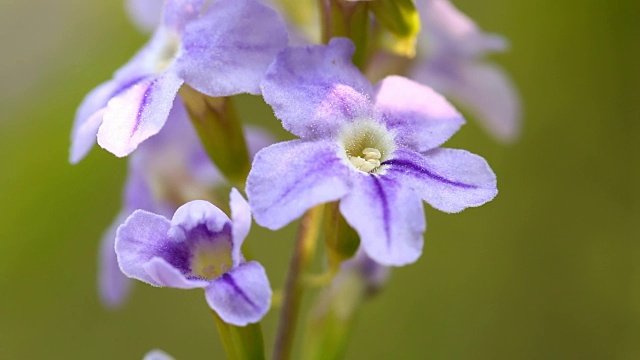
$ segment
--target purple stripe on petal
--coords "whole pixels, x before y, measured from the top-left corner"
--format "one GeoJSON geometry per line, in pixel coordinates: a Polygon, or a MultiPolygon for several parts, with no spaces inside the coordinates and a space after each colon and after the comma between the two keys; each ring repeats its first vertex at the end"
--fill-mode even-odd
{"type": "Polygon", "coordinates": [[[402,183],[411,188],[424,200],[437,209],[447,212],[459,212],[468,207],[479,206],[494,198],[497,192],[495,175],[484,159],[479,156],[462,150],[439,148],[423,153],[419,153],[404,149],[395,150],[394,159],[385,162],[389,167],[383,177],[402,183]]]}
{"type": "Polygon", "coordinates": [[[381,165],[386,165],[397,166],[402,169],[414,171],[426,176],[434,180],[450,185],[467,189],[474,189],[478,187],[478,186],[473,185],[451,180],[437,174],[429,170],[410,161],[401,159],[391,159],[381,163],[381,165]]]}
{"type": "Polygon", "coordinates": [[[306,142],[297,140],[272,145],[257,153],[247,180],[247,194],[256,222],[262,226],[272,229],[278,229],[302,215],[305,211],[314,206],[322,203],[339,199],[348,191],[348,179],[351,169],[341,161],[338,155],[338,146],[335,142],[327,141],[306,142]]]}
{"type": "Polygon", "coordinates": [[[242,326],[259,321],[269,310],[272,294],[269,282],[264,269],[258,262],[250,261],[239,265],[213,281],[205,290],[205,296],[210,307],[226,322],[233,325],[242,326]]]}
{"type": "Polygon", "coordinates": [[[226,273],[221,276],[221,280],[234,290],[233,291],[237,294],[246,302],[253,308],[258,312],[259,308],[238,285],[234,279],[229,273],[226,273]]]}
{"type": "MultiPolygon", "coordinates": [[[[149,76],[144,75],[146,76],[143,76],[135,77],[126,81],[122,83],[115,89],[114,90],[108,98],[112,98],[121,94],[136,84],[147,79],[149,76]]],[[[105,104],[106,106],[106,101],[105,104]]]]}
{"type": "Polygon", "coordinates": [[[150,99],[150,95],[155,87],[158,79],[156,78],[151,81],[146,89],[143,94],[139,109],[137,113],[134,125],[129,137],[131,140],[138,130],[140,126],[142,115],[145,109],[149,105],[150,99]]]}
{"type": "Polygon", "coordinates": [[[375,187],[381,203],[383,219],[386,242],[388,248],[391,247],[391,238],[389,225],[390,223],[390,217],[388,201],[387,197],[381,184],[379,179],[374,175],[370,175],[373,180],[375,187]]]}
{"type": "Polygon", "coordinates": [[[115,155],[121,157],[128,155],[143,141],[159,132],[166,121],[179,88],[184,81],[171,72],[166,72],[155,78],[148,77],[132,86],[122,93],[109,100],[103,120],[97,135],[98,144],[115,155]]]}
{"type": "Polygon", "coordinates": [[[353,184],[350,192],[342,198],[339,205],[340,211],[346,220],[359,234],[362,248],[373,260],[382,265],[399,266],[414,262],[421,254],[423,241],[421,237],[426,227],[421,200],[410,187],[406,186],[400,180],[387,175],[389,171],[384,175],[358,174],[352,177],[353,184]]]}

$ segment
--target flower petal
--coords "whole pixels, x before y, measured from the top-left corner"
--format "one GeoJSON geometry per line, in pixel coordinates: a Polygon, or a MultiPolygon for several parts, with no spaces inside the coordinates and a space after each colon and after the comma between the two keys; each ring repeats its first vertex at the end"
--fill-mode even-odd
{"type": "Polygon", "coordinates": [[[234,267],[238,266],[241,260],[241,248],[244,241],[250,230],[252,218],[251,217],[251,210],[247,202],[237,189],[233,188],[230,194],[230,206],[232,217],[232,258],[234,267]]]}
{"type": "MultiPolygon", "coordinates": [[[[189,273],[189,251],[185,244],[174,241],[167,236],[171,223],[164,217],[142,210],[136,210],[117,230],[115,247],[118,263],[122,271],[126,276],[143,281],[155,286],[169,286],[174,283],[180,284],[187,281],[182,274],[189,273]],[[175,279],[177,273],[184,278],[179,281],[175,279]],[[173,268],[175,272],[167,269],[169,267],[173,268]],[[162,259],[161,263],[154,259],[162,259]]],[[[207,282],[192,281],[192,287],[201,287],[206,286],[207,282]]]]}
{"type": "Polygon", "coordinates": [[[264,269],[258,262],[251,261],[242,264],[214,280],[206,290],[206,298],[209,305],[220,317],[224,322],[238,326],[244,326],[250,323],[258,322],[268,311],[270,306],[272,293],[269,282],[264,269]]]}
{"type": "Polygon", "coordinates": [[[182,42],[182,52],[176,62],[176,69],[190,86],[199,91],[210,96],[227,96],[243,93],[260,94],[259,84],[276,54],[287,45],[287,34],[284,24],[275,11],[254,0],[219,0],[210,5],[201,17],[191,22],[186,26],[182,42]]]}
{"type": "Polygon", "coordinates": [[[138,83],[122,94],[113,98],[109,102],[97,135],[99,145],[117,156],[122,157],[131,153],[143,141],[159,132],[167,118],[177,92],[183,81],[170,72],[166,72],[157,78],[150,77],[138,83]]]}
{"type": "Polygon", "coordinates": [[[160,286],[183,289],[204,288],[209,285],[209,281],[203,280],[189,279],[179,270],[167,262],[164,258],[155,257],[141,265],[142,267],[149,277],[160,286]]]}
{"type": "Polygon", "coordinates": [[[103,115],[108,102],[112,97],[126,90],[136,83],[128,79],[119,79],[106,81],[98,86],[86,95],[76,113],[71,136],[71,145],[69,161],[74,164],[82,160],[91,149],[96,141],[96,135],[103,119],[103,115]]]}
{"type": "Polygon", "coordinates": [[[256,154],[252,167],[247,179],[246,190],[255,219],[258,224],[273,230],[278,229],[299,217],[307,210],[316,205],[339,199],[348,191],[347,179],[351,170],[338,156],[338,145],[331,141],[320,141],[309,142],[301,140],[294,140],[273,145],[262,150],[256,154]]]}
{"type": "Polygon", "coordinates": [[[222,232],[225,226],[231,222],[227,215],[221,210],[209,202],[202,200],[193,200],[179,207],[176,211],[171,221],[171,227],[167,233],[173,240],[181,242],[190,240],[190,232],[195,229],[204,226],[208,232],[212,235],[222,232]]]}
{"type": "Polygon", "coordinates": [[[504,142],[511,142],[516,140],[520,133],[521,123],[521,107],[519,97],[514,86],[506,73],[499,67],[491,64],[479,62],[466,62],[456,67],[455,72],[449,71],[439,71],[433,67],[427,67],[423,75],[425,79],[430,79],[432,85],[447,95],[451,96],[452,100],[457,101],[464,107],[477,116],[480,123],[491,135],[504,142]]]}
{"type": "Polygon", "coordinates": [[[380,264],[390,266],[400,266],[415,262],[422,253],[423,241],[423,234],[426,228],[426,224],[421,200],[411,189],[395,179],[364,173],[355,177],[353,188],[340,202],[340,211],[348,223],[358,232],[362,246],[367,255],[380,264]]]}
{"type": "Polygon", "coordinates": [[[421,23],[430,42],[431,52],[437,54],[449,53],[456,56],[469,57],[477,57],[487,52],[496,51],[503,51],[507,46],[506,40],[500,36],[492,34],[487,34],[481,31],[472,19],[460,11],[448,0],[429,0],[425,1],[418,1],[417,4],[421,18],[421,23]]]}
{"type": "Polygon", "coordinates": [[[429,150],[446,142],[464,123],[462,115],[443,97],[428,87],[399,76],[389,76],[380,82],[376,88],[376,106],[383,114],[387,127],[396,131],[396,141],[419,152],[429,150]]]}
{"type": "Polygon", "coordinates": [[[287,130],[302,138],[315,139],[335,135],[342,124],[359,117],[372,117],[372,107],[370,99],[372,92],[371,84],[350,61],[356,47],[347,39],[335,38],[326,46],[290,47],[281,52],[270,67],[264,80],[261,85],[264,99],[274,110],[276,117],[280,119],[287,130]]]}
{"type": "Polygon", "coordinates": [[[150,33],[154,31],[160,23],[163,5],[164,2],[160,0],[126,0],[125,7],[127,14],[137,28],[146,33],[150,33]]]}
{"type": "Polygon", "coordinates": [[[125,214],[121,213],[103,235],[99,250],[98,287],[100,299],[104,305],[110,308],[115,308],[122,305],[130,293],[132,283],[130,279],[123,274],[118,265],[117,259],[114,247],[115,245],[116,231],[118,227],[126,218],[125,214]]]}
{"type": "Polygon", "coordinates": [[[246,125],[244,128],[244,132],[246,140],[248,150],[251,160],[257,152],[266,147],[275,143],[275,139],[273,137],[269,132],[262,128],[256,126],[246,125]]]}
{"type": "Polygon", "coordinates": [[[162,351],[157,349],[154,349],[145,354],[143,360],[175,360],[173,357],[162,351]]]}
{"type": "Polygon", "coordinates": [[[497,195],[496,180],[495,175],[485,160],[481,157],[463,150],[438,148],[430,151],[423,155],[407,150],[399,150],[394,154],[394,158],[383,163],[388,166],[387,175],[413,188],[420,197],[439,210],[452,213],[459,212],[466,208],[479,206],[493,199],[497,195]]]}
{"type": "Polygon", "coordinates": [[[184,29],[185,25],[199,16],[202,9],[206,2],[205,0],[165,0],[162,13],[162,24],[167,27],[176,31],[180,32],[184,29]]]}

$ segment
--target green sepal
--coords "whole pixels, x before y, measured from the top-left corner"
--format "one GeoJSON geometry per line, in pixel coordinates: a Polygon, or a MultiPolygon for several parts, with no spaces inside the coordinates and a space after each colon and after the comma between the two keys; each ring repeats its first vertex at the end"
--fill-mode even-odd
{"type": "Polygon", "coordinates": [[[228,97],[211,97],[203,94],[184,84],[179,93],[184,103],[193,124],[207,153],[218,169],[233,186],[243,188],[250,168],[250,161],[242,125],[235,110],[232,98],[228,97]]]}
{"type": "Polygon", "coordinates": [[[259,323],[253,324],[249,324],[243,327],[236,326],[226,323],[214,312],[212,312],[215,320],[222,344],[229,360],[265,360],[263,338],[261,328],[259,323]]]}
{"type": "Polygon", "coordinates": [[[339,211],[338,201],[325,205],[324,227],[325,243],[329,264],[329,268],[337,271],[340,265],[343,261],[353,257],[360,244],[360,240],[357,233],[346,221],[339,211]]]}
{"type": "Polygon", "coordinates": [[[307,323],[303,347],[303,360],[336,360],[344,358],[349,341],[354,328],[358,312],[366,296],[366,285],[357,272],[347,272],[341,274],[326,288],[321,292],[312,308],[307,323]]]}
{"type": "Polygon", "coordinates": [[[384,31],[381,32],[378,45],[396,54],[411,57],[415,57],[415,48],[418,36],[421,28],[419,14],[412,0],[376,0],[370,2],[370,9],[374,14],[377,21],[384,31]]]}

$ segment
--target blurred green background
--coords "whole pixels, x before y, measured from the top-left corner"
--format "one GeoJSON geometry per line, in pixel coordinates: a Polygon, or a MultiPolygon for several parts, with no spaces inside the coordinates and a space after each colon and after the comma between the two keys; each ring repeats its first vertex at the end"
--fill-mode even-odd
{"type": "MultiPolygon", "coordinates": [[[[459,0],[454,2],[488,31],[502,33],[511,40],[511,52],[493,58],[504,65],[518,85],[524,101],[525,121],[522,139],[510,147],[495,144],[471,120],[447,146],[467,149],[486,157],[498,176],[500,193],[493,203],[455,215],[444,214],[425,206],[429,225],[424,254],[417,264],[395,270],[386,291],[363,308],[347,358],[352,359],[640,359],[640,233],[639,80],[640,7],[638,1],[569,0],[565,1],[459,0]]],[[[118,210],[126,163],[97,148],[77,166],[67,164],[68,139],[75,109],[87,91],[108,78],[145,40],[123,14],[121,1],[42,0],[0,2],[0,166],[0,359],[140,359],[148,349],[160,347],[180,359],[224,359],[202,292],[158,289],[138,283],[127,306],[115,312],[104,309],[98,301],[95,288],[97,241],[118,210]]],[[[280,286],[291,248],[294,225],[279,233],[253,232],[250,238],[256,256],[265,263],[273,284],[280,286]]],[[[268,116],[252,115],[250,120],[278,131],[279,124],[268,116]]],[[[263,324],[268,343],[272,339],[276,316],[272,312],[263,324]]],[[[246,107],[269,111],[257,99],[245,97],[246,107]]]]}

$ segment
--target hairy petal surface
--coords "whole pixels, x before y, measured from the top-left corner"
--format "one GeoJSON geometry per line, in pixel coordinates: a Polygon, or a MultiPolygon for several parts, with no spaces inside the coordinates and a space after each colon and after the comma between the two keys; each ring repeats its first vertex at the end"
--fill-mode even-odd
{"type": "Polygon", "coordinates": [[[395,179],[363,173],[355,176],[353,187],[349,193],[340,201],[340,211],[348,223],[358,232],[362,246],[367,255],[380,264],[390,266],[400,266],[415,262],[422,253],[423,241],[423,234],[426,228],[426,224],[421,200],[411,189],[405,186],[395,179]]]}
{"type": "Polygon", "coordinates": [[[109,101],[100,127],[97,134],[98,144],[115,155],[121,157],[128,155],[143,141],[159,132],[166,121],[174,99],[183,81],[170,72],[166,72],[156,78],[148,78],[136,84],[121,95],[114,97],[109,101]]]}
{"type": "Polygon", "coordinates": [[[110,80],[103,83],[98,86],[86,95],[76,113],[71,136],[71,145],[69,161],[74,164],[82,160],[91,149],[96,141],[96,135],[101,124],[104,112],[108,102],[111,97],[134,84],[114,80],[110,80]]]}
{"type": "Polygon", "coordinates": [[[175,31],[180,32],[184,29],[185,25],[199,16],[207,0],[165,0],[162,14],[162,24],[168,28],[172,29],[175,31]]]}
{"type": "Polygon", "coordinates": [[[192,88],[210,96],[228,96],[241,93],[260,94],[259,85],[269,65],[277,53],[287,45],[287,32],[284,24],[275,11],[255,0],[219,0],[210,5],[202,16],[187,25],[182,40],[182,53],[176,63],[176,70],[192,88]]]}
{"type": "Polygon", "coordinates": [[[225,322],[238,326],[244,326],[250,323],[258,322],[268,311],[270,306],[272,293],[264,268],[257,261],[251,261],[239,265],[213,281],[206,291],[206,299],[209,305],[225,322]]]}
{"type": "Polygon", "coordinates": [[[189,272],[189,250],[184,244],[175,241],[167,236],[171,223],[164,217],[142,210],[136,210],[118,229],[116,237],[115,249],[120,268],[125,275],[148,283],[155,286],[168,286],[184,288],[203,287],[207,285],[207,281],[188,281],[183,274],[189,272]]]}
{"type": "Polygon", "coordinates": [[[335,142],[319,140],[309,142],[301,140],[293,140],[272,145],[262,150],[256,154],[251,170],[248,176],[246,190],[255,219],[258,224],[273,230],[278,229],[299,217],[307,210],[316,205],[341,198],[348,190],[348,180],[350,169],[338,155],[338,146],[335,142]]]}
{"type": "Polygon", "coordinates": [[[447,141],[464,123],[462,115],[443,97],[428,87],[399,76],[389,76],[380,82],[376,88],[376,108],[382,112],[387,128],[395,130],[396,134],[396,141],[405,146],[421,152],[437,147],[447,141]]]}
{"type": "Polygon", "coordinates": [[[356,47],[347,39],[335,38],[326,46],[290,47],[281,52],[270,67],[264,80],[261,85],[265,100],[273,109],[276,116],[282,121],[284,128],[303,139],[316,139],[335,135],[342,124],[359,117],[371,117],[372,107],[370,98],[373,92],[370,83],[350,61],[356,47]]]}
{"type": "Polygon", "coordinates": [[[193,200],[179,207],[176,211],[171,221],[171,227],[168,233],[171,238],[176,241],[188,241],[192,230],[204,225],[211,234],[215,234],[221,232],[230,221],[227,215],[221,210],[207,201],[201,200],[193,200]]]}
{"type": "Polygon", "coordinates": [[[184,273],[175,267],[163,258],[155,257],[142,265],[142,267],[149,277],[155,281],[159,286],[163,286],[182,289],[204,288],[210,283],[206,280],[192,279],[187,278],[184,273]]]}
{"type": "Polygon", "coordinates": [[[479,206],[493,199],[497,195],[496,179],[495,175],[485,160],[481,157],[463,150],[440,148],[421,154],[408,150],[397,150],[392,159],[384,163],[389,166],[386,175],[414,189],[418,195],[432,206],[442,211],[451,213],[460,212],[466,208],[479,206]]]}

